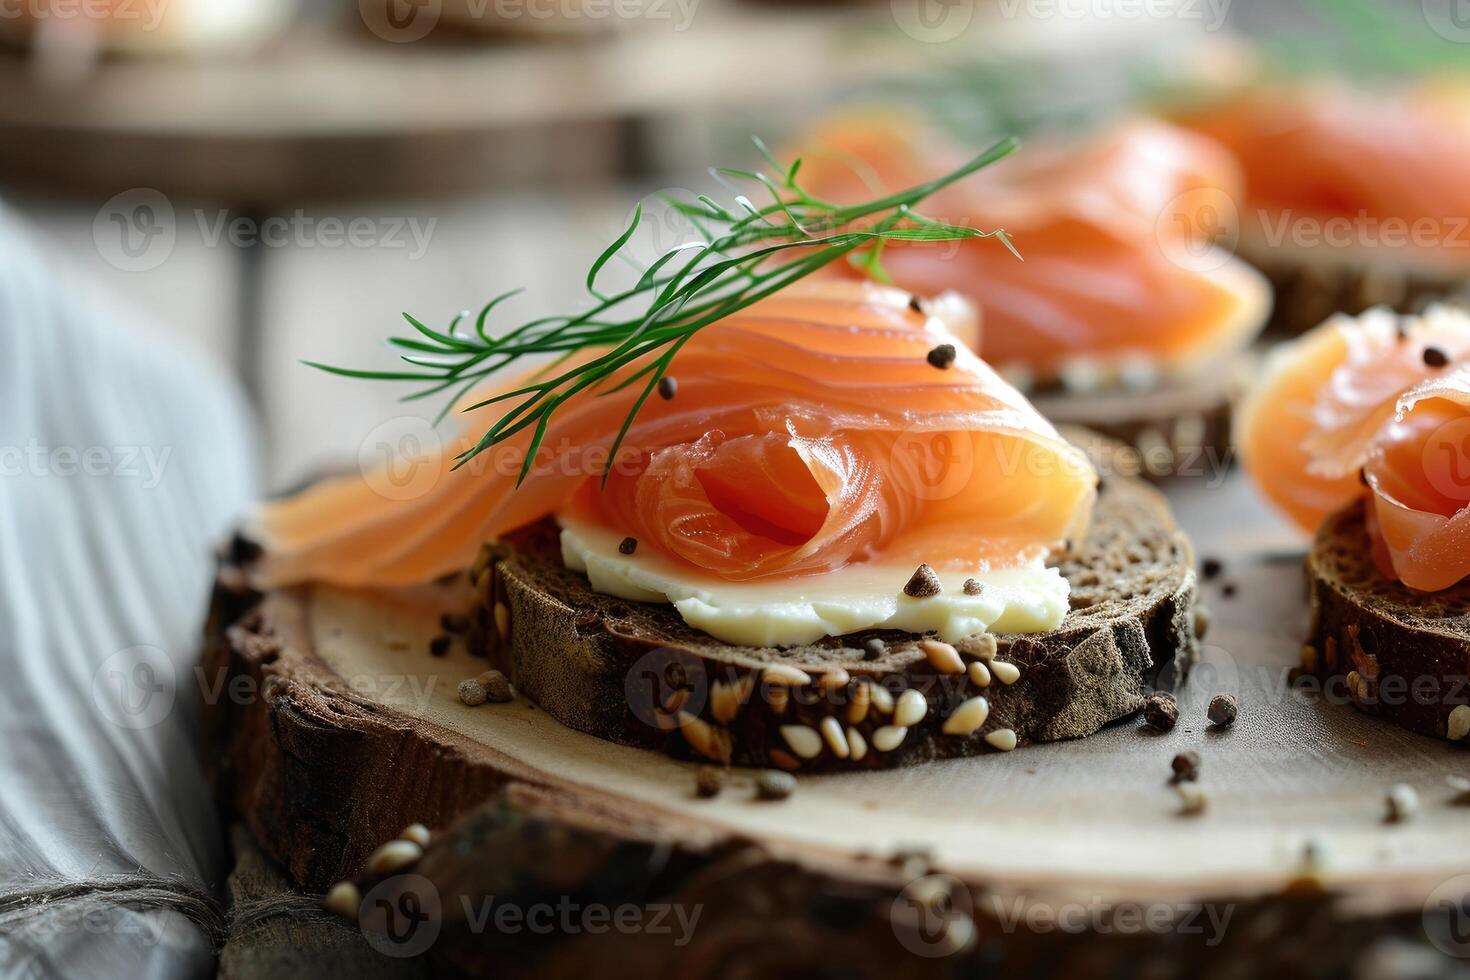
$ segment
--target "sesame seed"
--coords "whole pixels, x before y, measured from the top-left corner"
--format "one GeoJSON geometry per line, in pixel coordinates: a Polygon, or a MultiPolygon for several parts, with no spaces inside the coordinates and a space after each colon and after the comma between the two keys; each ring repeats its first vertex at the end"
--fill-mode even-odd
{"type": "Polygon", "coordinates": [[[638,545],[637,539],[631,536],[627,536],[621,541],[618,548],[621,555],[631,555],[635,552],[638,545]]]}
{"type": "Polygon", "coordinates": [[[379,847],[368,859],[365,866],[368,874],[387,874],[413,863],[422,856],[423,850],[418,844],[407,840],[393,840],[379,847]]]}
{"type": "Polygon", "coordinates": [[[928,709],[927,701],[919,691],[911,689],[906,691],[898,698],[894,711],[894,724],[905,728],[913,726],[923,719],[928,709]]]}
{"type": "Polygon", "coordinates": [[[348,881],[341,881],[333,885],[324,898],[322,905],[325,910],[346,919],[356,919],[359,913],[362,897],[355,883],[348,881]]]}
{"type": "Polygon", "coordinates": [[[874,731],[871,739],[873,747],[879,751],[884,752],[892,751],[902,743],[907,733],[907,728],[895,725],[880,727],[874,731]]]}
{"type": "Polygon", "coordinates": [[[657,387],[658,393],[663,400],[671,400],[676,396],[678,385],[677,379],[669,375],[665,375],[658,383],[657,387]]]}
{"type": "Polygon", "coordinates": [[[957,356],[956,348],[951,344],[941,344],[929,351],[926,360],[932,366],[939,369],[949,369],[955,361],[957,356]]]}
{"type": "Polygon", "coordinates": [[[963,674],[965,670],[965,665],[955,647],[951,644],[936,640],[924,639],[919,642],[919,647],[933,668],[943,674],[963,674]]]}
{"type": "Polygon", "coordinates": [[[1020,669],[1015,665],[1007,661],[993,660],[990,665],[990,669],[995,677],[1007,685],[1014,684],[1020,677],[1020,669]]]}
{"type": "Polygon", "coordinates": [[[1018,743],[1018,737],[1014,730],[1007,728],[1001,728],[986,734],[983,738],[990,746],[1000,751],[1007,752],[1012,751],[1018,743]]]}
{"type": "Polygon", "coordinates": [[[1423,352],[1423,359],[1425,364],[1430,367],[1437,368],[1441,368],[1447,366],[1450,360],[1447,354],[1441,349],[1436,347],[1431,346],[1425,348],[1423,352]]]}
{"type": "Polygon", "coordinates": [[[818,732],[811,728],[803,725],[786,725],[780,727],[780,732],[785,742],[796,755],[803,759],[812,759],[821,753],[823,741],[818,732]]]}

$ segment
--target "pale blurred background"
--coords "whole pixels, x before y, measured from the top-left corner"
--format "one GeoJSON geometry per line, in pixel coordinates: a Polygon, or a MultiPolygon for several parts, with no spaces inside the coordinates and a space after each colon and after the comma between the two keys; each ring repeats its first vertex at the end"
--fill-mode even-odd
{"type": "MultiPolygon", "coordinates": [[[[386,419],[432,416],[437,404],[400,405],[391,385],[332,378],[299,364],[303,358],[354,366],[391,366],[384,337],[401,327],[400,310],[436,324],[513,286],[527,289],[508,314],[527,317],[575,305],[588,264],[623,227],[635,202],[660,189],[714,190],[706,166],[750,164],[753,133],[778,146],[798,123],[837,103],[879,94],[957,105],[1003,104],[998,118],[971,120],[974,136],[1030,126],[1033,116],[1084,116],[1128,99],[1159,66],[1198,68],[1228,60],[1239,35],[1297,42],[1333,32],[1318,3],[1277,0],[899,0],[796,2],[732,0],[94,0],[56,6],[49,0],[0,0],[0,30],[11,44],[0,58],[0,194],[88,284],[136,308],[178,348],[195,348],[228,365],[247,385],[260,419],[262,462],[271,487],[285,486],[382,438],[386,419]]],[[[1434,0],[1383,4],[1428,35],[1434,0]]],[[[679,228],[654,223],[650,248],[682,241],[679,228]]]]}

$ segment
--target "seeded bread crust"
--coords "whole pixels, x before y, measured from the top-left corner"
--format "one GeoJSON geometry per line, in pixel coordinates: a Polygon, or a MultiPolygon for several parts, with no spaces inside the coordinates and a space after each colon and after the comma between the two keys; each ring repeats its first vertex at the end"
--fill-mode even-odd
{"type": "Polygon", "coordinates": [[[873,630],[799,647],[775,649],[726,645],[686,625],[669,605],[628,602],[592,592],[584,578],[562,566],[556,525],[545,520],[485,549],[471,574],[478,598],[470,645],[512,676],[518,690],[567,726],[609,740],[728,763],[816,771],[889,768],[998,750],[1009,743],[1011,732],[1020,744],[1082,737],[1138,711],[1152,689],[1177,687],[1198,653],[1193,621],[1196,590],[1193,550],[1161,495],[1140,481],[1115,477],[1105,480],[1090,533],[1059,564],[1072,586],[1071,609],[1061,629],[1043,634],[971,638],[956,645],[965,662],[983,661],[992,679],[983,687],[968,673],[943,673],[919,647],[920,636],[873,630]],[[971,734],[945,734],[942,726],[960,705],[980,695],[990,706],[986,721],[971,734]],[[920,692],[925,711],[895,746],[886,747],[903,707],[882,709],[908,691],[920,692]],[[886,645],[877,659],[865,659],[864,643],[876,637],[886,645]],[[852,748],[860,742],[867,749],[859,760],[852,748]]]}
{"type": "Polygon", "coordinates": [[[1385,306],[1402,313],[1418,312],[1432,300],[1459,301],[1470,299],[1465,278],[1431,270],[1417,270],[1385,262],[1371,262],[1361,258],[1344,256],[1336,249],[1271,248],[1265,244],[1242,239],[1239,250],[1242,257],[1266,276],[1275,292],[1274,308],[1262,335],[1269,339],[1284,339],[1304,334],[1338,312],[1355,316],[1374,306],[1385,306]]]}
{"type": "Polygon", "coordinates": [[[1055,385],[1029,395],[1035,408],[1056,425],[1085,427],[1118,445],[1105,453],[1114,472],[1121,476],[1136,476],[1155,482],[1171,478],[1213,478],[1233,464],[1234,452],[1230,437],[1233,401],[1255,361],[1253,354],[1242,354],[1229,368],[1192,381],[1168,380],[1142,391],[1115,387],[1091,392],[1070,391],[1055,385]]]}
{"type": "Polygon", "coordinates": [[[1470,580],[1436,593],[1418,592],[1380,574],[1373,563],[1364,519],[1365,505],[1361,500],[1331,516],[1319,531],[1306,564],[1312,607],[1312,624],[1302,652],[1302,668],[1323,680],[1325,694],[1346,697],[1357,709],[1425,735],[1462,740],[1470,723],[1470,661],[1470,580]],[[1459,708],[1458,725],[1452,724],[1451,715],[1459,708]]]}

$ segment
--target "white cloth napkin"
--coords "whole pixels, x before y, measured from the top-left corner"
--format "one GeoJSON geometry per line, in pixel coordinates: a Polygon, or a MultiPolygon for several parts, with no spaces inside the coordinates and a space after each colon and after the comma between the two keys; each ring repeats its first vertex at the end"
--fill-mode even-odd
{"type": "Polygon", "coordinates": [[[33,977],[197,976],[213,973],[211,925],[223,884],[226,858],[198,755],[197,705],[202,687],[194,669],[211,576],[212,548],[258,490],[253,437],[244,403],[231,378],[196,357],[140,340],[128,313],[86,291],[47,260],[15,215],[0,207],[0,727],[0,974],[33,977]]]}

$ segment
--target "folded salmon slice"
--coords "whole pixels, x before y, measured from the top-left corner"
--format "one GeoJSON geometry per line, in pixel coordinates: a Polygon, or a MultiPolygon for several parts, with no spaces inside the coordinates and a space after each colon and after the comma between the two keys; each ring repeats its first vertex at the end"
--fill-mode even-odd
{"type": "MultiPolygon", "coordinates": [[[[1242,347],[1260,327],[1269,308],[1269,289],[1258,274],[1211,243],[1214,235],[1227,232],[1240,185],[1237,168],[1222,148],[1199,136],[1157,121],[1131,120],[1074,143],[1037,144],[944,191],[926,203],[926,213],[949,222],[1006,228],[1024,258],[1023,264],[993,240],[891,245],[884,255],[884,267],[896,284],[925,296],[956,289],[982,307],[984,326],[977,349],[989,362],[1003,368],[1022,367],[1041,379],[1057,375],[1068,362],[1084,360],[1102,364],[1144,358],[1164,367],[1194,365],[1216,354],[1242,347]]],[[[851,202],[918,182],[946,169],[959,154],[917,125],[895,115],[864,113],[838,117],[812,130],[799,146],[804,184],[816,197],[851,202]]]]}
{"type": "Polygon", "coordinates": [[[1470,185],[1464,178],[1470,162],[1470,86],[1437,82],[1391,92],[1357,90],[1336,83],[1263,88],[1207,107],[1179,121],[1227,147],[1241,163],[1245,182],[1241,213],[1246,230],[1272,244],[1307,246],[1319,242],[1345,250],[1374,250],[1387,259],[1430,263],[1461,270],[1470,262],[1470,185]]]}
{"type": "Polygon", "coordinates": [[[1275,352],[1261,379],[1242,406],[1237,420],[1241,455],[1254,481],[1305,530],[1314,530],[1328,514],[1366,493],[1369,500],[1369,526],[1380,571],[1420,590],[1441,590],[1470,575],[1470,348],[1470,317],[1459,311],[1436,307],[1421,317],[1400,317],[1379,309],[1356,318],[1338,317],[1275,352]]]}
{"type": "MultiPolygon", "coordinates": [[[[830,281],[793,287],[699,331],[675,359],[676,397],[650,399],[638,415],[604,483],[602,466],[639,389],[614,390],[620,377],[573,398],[554,415],[531,473],[519,489],[514,485],[530,439],[526,431],[452,471],[454,450],[424,462],[435,472],[426,492],[409,501],[383,496],[377,473],[337,477],[262,509],[255,528],[267,550],[257,576],[265,586],[312,580],[357,586],[421,583],[470,565],[482,542],[550,514],[570,516],[626,535],[697,572],[736,582],[818,574],[852,563],[876,560],[927,562],[937,568],[1003,568],[1030,562],[1086,526],[1097,477],[1088,460],[978,357],[962,349],[947,370],[927,363],[928,352],[955,339],[938,317],[913,311],[908,293],[867,283],[830,281]]],[[[484,427],[494,416],[490,407],[467,416],[484,427]]],[[[473,442],[468,431],[455,450],[473,442]]]]}

